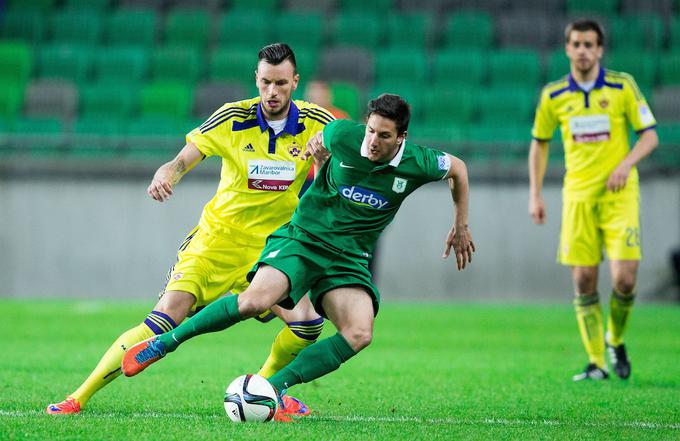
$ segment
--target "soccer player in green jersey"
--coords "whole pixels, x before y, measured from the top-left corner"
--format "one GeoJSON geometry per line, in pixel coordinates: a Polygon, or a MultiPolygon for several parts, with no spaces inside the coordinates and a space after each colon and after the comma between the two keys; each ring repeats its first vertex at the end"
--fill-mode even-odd
{"type": "Polygon", "coordinates": [[[571,67],[569,75],[544,87],[536,113],[529,156],[530,189],[529,214],[537,225],[545,222],[546,211],[541,192],[548,154],[548,144],[556,128],[560,126],[565,151],[566,173],[564,179],[562,221],[558,261],[571,267],[575,296],[574,302],[578,324],[589,362],[584,371],[573,377],[575,381],[608,378],[605,356],[605,346],[616,374],[623,379],[630,377],[631,367],[624,344],[623,337],[634,301],[638,266],[641,258],[640,239],[638,174],[635,165],[653,151],[658,143],[655,118],[631,75],[604,69],[600,64],[603,53],[604,35],[599,23],[591,20],[579,20],[568,25],[565,32],[566,51],[571,67]],[[599,265],[604,247],[609,258],[613,289],[610,296],[606,338],[597,286],[599,265]],[[637,132],[638,138],[632,150],[629,146],[628,125],[637,132]]]}
{"type": "Polygon", "coordinates": [[[458,270],[464,269],[475,250],[468,227],[468,183],[466,166],[460,159],[437,150],[413,144],[406,140],[410,113],[408,104],[397,95],[384,94],[369,103],[367,125],[363,125],[344,120],[333,121],[308,143],[308,155],[322,145],[332,154],[303,198],[291,219],[271,235],[257,263],[249,274],[250,286],[239,296],[220,299],[174,330],[131,347],[122,361],[123,373],[131,377],[175,349],[183,342],[199,334],[223,330],[245,319],[254,317],[276,304],[291,308],[308,293],[318,312],[332,321],[338,330],[337,334],[308,346],[287,366],[272,376],[269,381],[280,391],[300,383],[308,382],[329,373],[370,344],[373,334],[374,318],[378,311],[381,296],[371,280],[367,264],[379,235],[394,217],[404,199],[418,188],[429,182],[448,179],[455,208],[455,221],[445,240],[444,258],[454,249],[458,270]]]}

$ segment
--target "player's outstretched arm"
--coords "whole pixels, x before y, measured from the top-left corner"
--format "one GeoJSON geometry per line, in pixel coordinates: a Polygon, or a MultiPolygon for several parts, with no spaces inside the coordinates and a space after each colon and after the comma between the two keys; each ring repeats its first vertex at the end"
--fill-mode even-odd
{"type": "Polygon", "coordinates": [[[468,224],[469,188],[467,170],[465,163],[455,156],[447,155],[452,164],[446,177],[448,181],[455,207],[455,215],[454,224],[448,234],[445,243],[445,247],[443,257],[446,258],[450,255],[452,249],[454,250],[458,270],[464,269],[469,262],[471,264],[472,254],[476,249],[471,237],[468,224]]]}
{"type": "Polygon", "coordinates": [[[300,157],[300,159],[306,161],[310,156],[314,158],[315,165],[321,166],[330,157],[330,153],[325,146],[323,142],[323,130],[320,130],[308,140],[305,150],[300,157]]]}
{"type": "Polygon", "coordinates": [[[174,159],[164,164],[156,171],[152,180],[147,189],[147,193],[156,201],[163,202],[169,199],[173,192],[173,188],[187,172],[191,170],[196,164],[202,160],[204,156],[198,148],[192,143],[187,143],[184,147],[174,159]]]}
{"type": "Polygon", "coordinates": [[[528,161],[530,182],[530,193],[528,211],[530,216],[536,224],[544,224],[546,216],[545,205],[542,195],[542,188],[548,157],[549,146],[548,142],[533,139],[531,143],[528,161]]]}
{"type": "Polygon", "coordinates": [[[635,165],[650,154],[658,145],[659,140],[655,129],[643,131],[634,147],[629,153],[621,162],[608,178],[607,187],[610,191],[617,192],[621,190],[625,187],[630,171],[635,165]]]}

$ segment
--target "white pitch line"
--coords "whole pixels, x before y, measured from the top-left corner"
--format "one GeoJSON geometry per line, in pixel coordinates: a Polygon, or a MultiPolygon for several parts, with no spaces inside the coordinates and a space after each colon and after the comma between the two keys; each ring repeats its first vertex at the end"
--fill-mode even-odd
{"type": "MultiPolygon", "coordinates": [[[[410,416],[348,416],[312,415],[306,418],[318,421],[355,422],[403,423],[404,422],[423,423],[437,425],[451,425],[460,426],[475,425],[498,426],[554,426],[577,427],[612,428],[663,429],[680,430],[680,423],[659,423],[640,421],[605,423],[593,423],[587,422],[579,423],[567,421],[544,420],[500,419],[494,418],[476,419],[434,418],[425,418],[410,416]]],[[[89,419],[134,418],[163,418],[196,419],[220,419],[225,417],[221,414],[215,415],[198,415],[174,413],[152,412],[138,412],[127,415],[123,415],[116,413],[86,413],[77,417],[89,419]]],[[[12,411],[0,410],[0,417],[32,417],[46,415],[41,411],[36,410],[28,411],[12,411]]]]}

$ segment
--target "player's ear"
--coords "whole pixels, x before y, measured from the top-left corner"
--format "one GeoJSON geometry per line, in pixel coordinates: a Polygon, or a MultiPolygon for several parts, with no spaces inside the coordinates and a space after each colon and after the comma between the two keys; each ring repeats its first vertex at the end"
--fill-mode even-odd
{"type": "Polygon", "coordinates": [[[292,90],[296,90],[298,86],[299,82],[300,76],[299,74],[295,74],[293,78],[292,89],[292,90]]]}

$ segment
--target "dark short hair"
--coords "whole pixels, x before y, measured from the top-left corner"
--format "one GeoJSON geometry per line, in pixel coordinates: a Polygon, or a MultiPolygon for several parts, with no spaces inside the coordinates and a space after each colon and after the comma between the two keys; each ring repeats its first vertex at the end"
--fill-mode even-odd
{"type": "Polygon", "coordinates": [[[596,32],[598,38],[597,39],[598,46],[603,46],[605,41],[604,31],[600,23],[595,20],[589,19],[579,19],[568,24],[565,29],[565,42],[568,44],[571,32],[576,31],[583,32],[588,31],[592,31],[596,32]]]}
{"type": "Polygon", "coordinates": [[[368,102],[368,114],[369,118],[374,113],[391,120],[395,122],[398,135],[407,131],[410,120],[410,107],[408,103],[398,95],[385,93],[368,102]]]}
{"type": "Polygon", "coordinates": [[[272,65],[278,65],[282,63],[286,60],[289,60],[297,72],[296,65],[296,59],[293,51],[286,43],[274,43],[261,48],[258,55],[258,63],[263,60],[272,65]]]}

